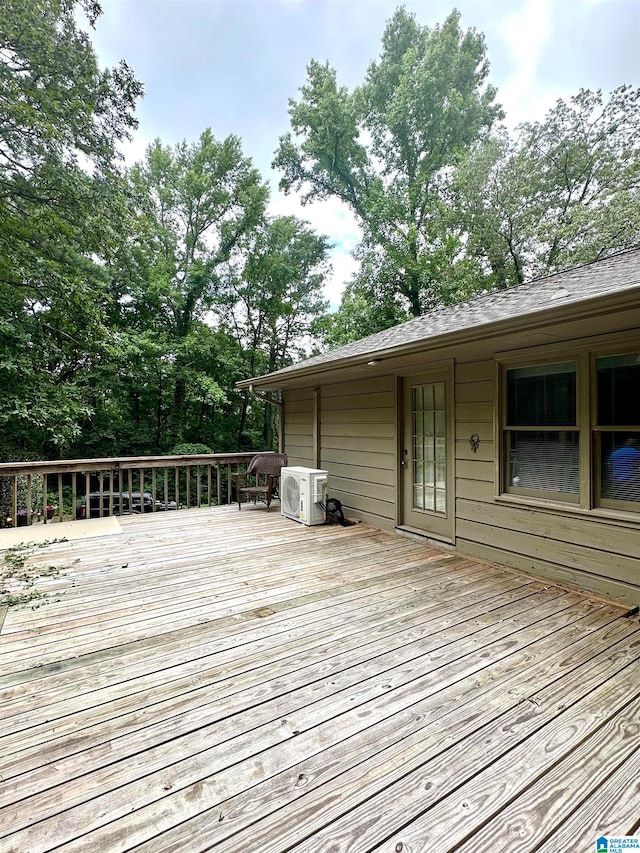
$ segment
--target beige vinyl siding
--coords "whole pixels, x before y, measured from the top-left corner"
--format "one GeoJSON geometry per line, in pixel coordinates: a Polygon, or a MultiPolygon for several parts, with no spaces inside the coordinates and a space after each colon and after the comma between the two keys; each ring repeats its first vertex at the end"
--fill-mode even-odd
{"type": "Polygon", "coordinates": [[[492,360],[456,365],[456,543],[459,549],[471,555],[493,560],[634,604],[640,604],[640,528],[610,519],[577,516],[561,509],[549,510],[539,507],[506,504],[495,500],[494,395],[495,364],[492,360]],[[474,432],[480,437],[480,446],[475,454],[468,440],[474,432]]]}
{"type": "MultiPolygon", "coordinates": [[[[455,370],[455,414],[456,458],[455,462],[456,484],[456,500],[462,495],[471,500],[493,500],[495,471],[493,392],[495,367],[493,359],[465,364],[457,364],[455,370]],[[470,440],[475,434],[480,441],[477,451],[473,450],[470,440]]],[[[459,535],[456,524],[456,537],[459,535]]]]}
{"type": "Polygon", "coordinates": [[[313,449],[313,423],[314,413],[313,390],[305,388],[285,391],[283,397],[285,409],[285,445],[284,450],[288,457],[288,464],[293,466],[316,467],[313,449]]]}
{"type": "MultiPolygon", "coordinates": [[[[458,362],[455,367],[455,456],[456,544],[461,552],[501,563],[635,605],[640,603],[640,525],[571,508],[524,505],[496,499],[495,394],[496,365],[491,352],[485,349],[482,360],[458,362]],[[470,439],[475,433],[481,441],[476,452],[472,450],[470,439]]],[[[397,451],[396,377],[391,375],[324,385],[319,390],[320,466],[329,470],[329,493],[342,501],[347,515],[353,515],[378,528],[393,529],[396,523],[397,451]]],[[[291,464],[314,467],[314,393],[312,389],[285,391],[285,446],[291,464]]]]}
{"type": "Polygon", "coordinates": [[[395,527],[396,463],[396,392],[395,377],[387,376],[323,386],[320,392],[320,432],[321,466],[329,471],[329,494],[342,502],[346,515],[353,515],[374,526],[391,530],[395,527]]]}

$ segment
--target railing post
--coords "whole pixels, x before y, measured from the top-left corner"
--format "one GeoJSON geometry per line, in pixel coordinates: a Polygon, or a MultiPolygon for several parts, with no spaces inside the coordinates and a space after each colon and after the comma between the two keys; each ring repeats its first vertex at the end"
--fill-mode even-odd
{"type": "Polygon", "coordinates": [[[183,507],[223,505],[232,501],[234,490],[233,478],[240,475],[253,453],[233,453],[114,458],[90,460],[86,459],[30,462],[0,463],[0,476],[6,476],[10,491],[11,508],[6,507],[6,524],[33,523],[35,513],[43,512],[43,522],[47,523],[55,516],[47,507],[58,502],[58,520],[64,520],[66,494],[63,477],[71,479],[72,516],[77,518],[79,502],[82,510],[80,517],[101,517],[134,510],[134,491],[140,495],[139,511],[145,511],[146,468],[152,469],[149,479],[152,497],[151,511],[157,511],[156,501],[160,502],[164,490],[164,504],[167,508],[173,500],[169,478],[173,476],[175,484],[175,505],[180,508],[183,471],[185,476],[183,507]],[[42,502],[38,498],[38,489],[33,478],[35,474],[42,478],[42,502]],[[92,505],[91,498],[93,481],[95,485],[96,505],[92,505]],[[160,468],[165,473],[162,484],[157,480],[160,468]],[[57,477],[50,494],[49,485],[51,476],[57,477]],[[195,476],[195,486],[191,480],[192,472],[195,476]],[[128,490],[128,504],[124,499],[128,490]]]}
{"type": "Polygon", "coordinates": [[[58,511],[59,521],[62,522],[64,517],[64,511],[63,488],[63,481],[62,474],[58,472],[58,511]]]}
{"type": "Polygon", "coordinates": [[[17,527],[17,512],[18,508],[17,503],[18,503],[17,482],[17,475],[13,475],[12,490],[12,525],[14,528],[17,527]]]}
{"type": "Polygon", "coordinates": [[[168,485],[168,470],[169,470],[166,466],[163,468],[164,488],[164,501],[165,511],[168,511],[169,498],[168,485]]]}
{"type": "Polygon", "coordinates": [[[26,513],[27,525],[31,525],[32,521],[31,519],[32,511],[32,478],[29,473],[27,476],[27,499],[26,513]]]}

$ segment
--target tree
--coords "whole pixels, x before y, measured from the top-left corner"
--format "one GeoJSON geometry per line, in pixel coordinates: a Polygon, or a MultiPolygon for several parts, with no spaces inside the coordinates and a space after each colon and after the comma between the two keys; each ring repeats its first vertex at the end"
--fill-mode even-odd
{"type": "Polygon", "coordinates": [[[525,123],[518,128],[518,137],[512,141],[504,131],[483,143],[458,173],[459,206],[465,212],[470,249],[487,262],[496,284],[502,287],[593,260],[640,243],[640,90],[623,85],[605,99],[600,91],[581,90],[567,102],[559,100],[542,122],[525,123]]]}
{"type": "Polygon", "coordinates": [[[380,303],[398,314],[408,313],[415,316],[450,298],[441,288],[443,266],[449,270],[455,286],[459,263],[465,259],[462,237],[441,215],[447,209],[453,168],[459,164],[472,144],[487,133],[502,110],[494,104],[495,90],[487,84],[488,64],[483,36],[473,30],[461,31],[459,14],[454,11],[443,24],[432,29],[421,27],[413,16],[400,7],[385,27],[379,61],[371,63],[364,84],[352,92],[338,85],[335,70],[312,60],[299,102],[289,101],[292,132],[282,137],[273,164],[284,172],[279,186],[286,192],[303,189],[305,202],[335,196],[353,210],[364,232],[362,251],[383,273],[378,285],[385,288],[380,303]]]}
{"type": "Polygon", "coordinates": [[[9,441],[23,447],[26,435],[40,448],[64,446],[78,431],[79,421],[88,409],[83,376],[92,347],[99,347],[103,336],[102,313],[105,295],[102,261],[117,243],[116,223],[122,220],[123,197],[117,169],[117,145],[135,127],[134,106],[143,89],[124,62],[113,69],[100,70],[87,34],[79,28],[75,12],[84,11],[93,26],[101,8],[90,0],[5,0],[0,8],[0,300],[3,321],[0,331],[0,380],[3,385],[0,422],[9,441]]]}
{"type": "Polygon", "coordinates": [[[240,140],[235,135],[218,142],[209,129],[204,131],[196,143],[166,147],[158,140],[149,147],[144,160],[130,171],[131,191],[138,204],[131,242],[123,247],[113,268],[112,296],[123,341],[134,348],[152,331],[163,355],[149,351],[151,358],[142,374],[139,370],[141,363],[136,364],[138,379],[129,386],[132,393],[138,385],[157,394],[153,416],[157,424],[154,445],[171,446],[187,440],[188,406],[196,400],[212,405],[224,402],[225,394],[216,376],[214,347],[217,340],[206,325],[219,294],[221,270],[237,255],[242,255],[246,242],[263,217],[268,190],[248,158],[243,156],[240,140]],[[168,416],[166,428],[161,423],[168,416]]]}
{"type": "MultiPolygon", "coordinates": [[[[270,219],[255,230],[242,267],[230,268],[220,309],[223,326],[233,336],[245,355],[244,374],[251,376],[278,370],[303,354],[315,320],[326,312],[327,305],[322,296],[322,286],[329,271],[327,238],[316,234],[306,223],[290,216],[270,219]]],[[[263,412],[261,441],[265,447],[273,444],[273,420],[268,406],[263,412]]],[[[246,444],[246,430],[250,401],[246,394],[243,399],[238,430],[238,446],[246,444]]]]}

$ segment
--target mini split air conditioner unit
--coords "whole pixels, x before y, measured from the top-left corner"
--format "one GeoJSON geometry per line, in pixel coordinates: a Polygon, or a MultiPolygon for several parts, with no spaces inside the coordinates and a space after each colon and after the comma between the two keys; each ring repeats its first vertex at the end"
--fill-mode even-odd
{"type": "Polygon", "coordinates": [[[327,490],[327,471],[302,467],[291,466],[282,468],[280,478],[281,515],[309,526],[325,523],[325,512],[319,504],[326,502],[327,490]]]}

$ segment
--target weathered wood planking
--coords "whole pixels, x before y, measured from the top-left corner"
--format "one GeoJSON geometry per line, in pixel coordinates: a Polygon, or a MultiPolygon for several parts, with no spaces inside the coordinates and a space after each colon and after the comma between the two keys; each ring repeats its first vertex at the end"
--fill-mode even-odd
{"type": "Polygon", "coordinates": [[[51,585],[61,599],[36,611],[11,609],[0,642],[0,843],[2,853],[51,850],[149,853],[237,849],[248,852],[396,849],[402,838],[419,840],[430,814],[441,814],[443,837],[452,825],[456,844],[476,853],[488,820],[500,849],[533,850],[513,835],[514,820],[539,845],[554,837],[582,801],[595,803],[597,814],[629,815],[630,798],[620,793],[638,774],[630,744],[639,682],[640,626],[618,609],[504,568],[365,527],[306,528],[262,510],[226,508],[123,520],[123,534],[105,551],[104,542],[55,543],[36,555],[43,565],[69,561],[67,572],[51,585]],[[458,785],[467,786],[477,809],[459,814],[458,785]],[[574,768],[577,787],[565,791],[559,767],[574,768]],[[547,782],[555,804],[547,815],[539,806],[547,782]],[[599,771],[586,744],[611,756],[599,771]],[[510,770],[509,757],[523,757],[510,770]],[[425,791],[425,778],[438,782],[425,791]]]}

